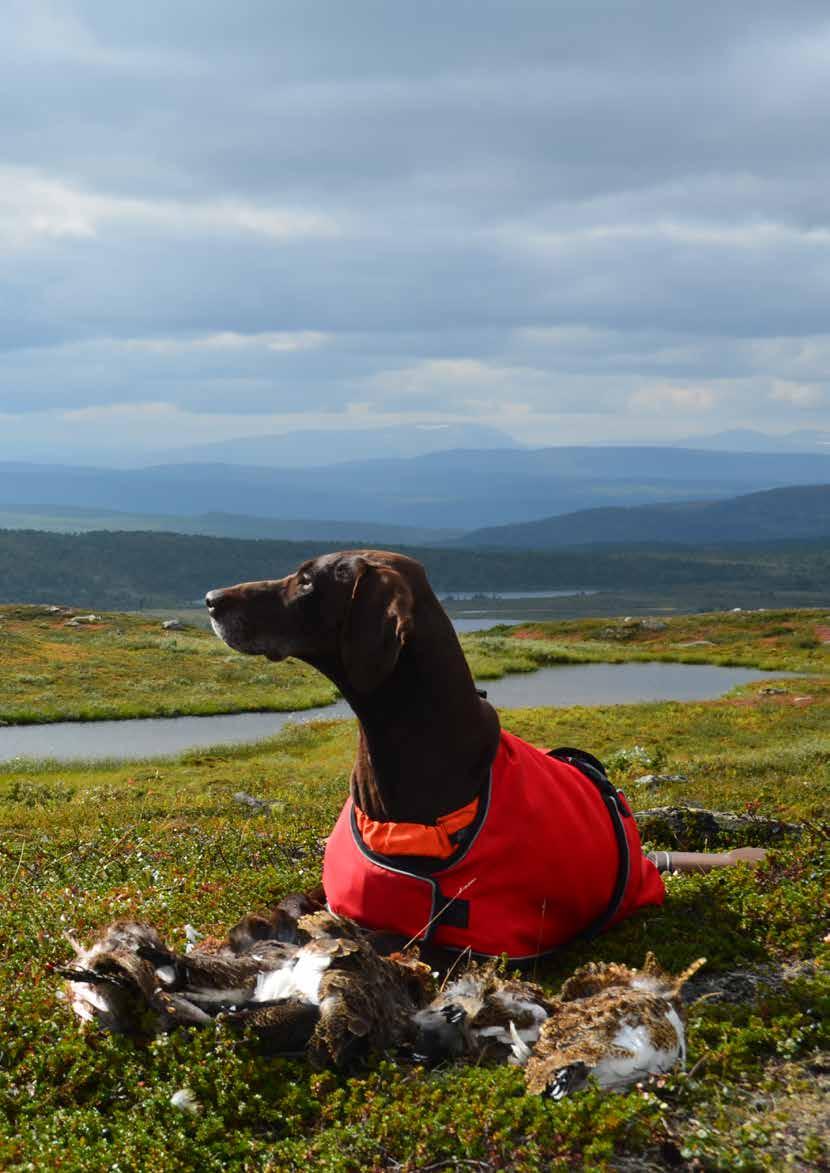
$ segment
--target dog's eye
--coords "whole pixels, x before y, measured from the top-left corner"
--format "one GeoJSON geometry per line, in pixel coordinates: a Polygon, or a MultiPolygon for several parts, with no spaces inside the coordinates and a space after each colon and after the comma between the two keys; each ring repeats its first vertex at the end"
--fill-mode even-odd
{"type": "Polygon", "coordinates": [[[313,590],[313,582],[310,575],[303,573],[298,578],[296,590],[298,594],[306,594],[313,590]]]}

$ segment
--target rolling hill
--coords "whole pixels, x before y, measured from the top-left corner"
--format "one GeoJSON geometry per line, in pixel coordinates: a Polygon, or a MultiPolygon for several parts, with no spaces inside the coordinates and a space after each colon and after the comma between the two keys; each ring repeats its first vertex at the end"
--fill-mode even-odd
{"type": "Polygon", "coordinates": [[[147,531],[248,539],[268,539],[290,541],[332,542],[347,545],[419,545],[440,544],[462,535],[459,529],[439,529],[374,522],[282,519],[216,512],[192,515],[142,514],[103,509],[89,509],[57,504],[0,506],[0,530],[40,530],[59,533],[80,533],[103,530],[126,532],[147,531]]]}
{"type": "Polygon", "coordinates": [[[808,540],[830,536],[830,484],[781,488],[745,495],[722,501],[698,501],[646,506],[591,509],[542,519],[528,523],[478,529],[453,541],[453,545],[474,548],[486,547],[537,550],[589,544],[646,543],[674,543],[757,542],[787,540],[808,540]]]}

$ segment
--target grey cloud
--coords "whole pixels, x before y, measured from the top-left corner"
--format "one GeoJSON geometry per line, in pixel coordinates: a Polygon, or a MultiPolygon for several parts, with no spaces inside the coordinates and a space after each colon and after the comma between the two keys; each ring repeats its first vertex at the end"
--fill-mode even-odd
{"type": "Polygon", "coordinates": [[[0,410],[20,412],[161,401],[204,412],[339,411],[355,400],[385,411],[486,414],[497,390],[542,412],[624,412],[640,388],[709,385],[712,395],[657,395],[653,402],[690,410],[704,406],[725,425],[750,413],[755,423],[826,410],[824,387],[830,250],[825,139],[830,80],[825,65],[830,23],[824,2],[703,4],[422,0],[417,5],[309,0],[116,4],[97,0],[17,0],[10,7],[0,54],[4,76],[0,208],[0,410]],[[272,331],[314,331],[332,337],[325,347],[278,354],[253,345],[220,352],[185,344],[223,331],[255,336],[272,331]],[[480,363],[480,381],[435,377],[451,361],[480,363]],[[141,339],[181,339],[180,348],[124,350],[141,339]],[[776,379],[809,388],[774,392],[776,379]]]}

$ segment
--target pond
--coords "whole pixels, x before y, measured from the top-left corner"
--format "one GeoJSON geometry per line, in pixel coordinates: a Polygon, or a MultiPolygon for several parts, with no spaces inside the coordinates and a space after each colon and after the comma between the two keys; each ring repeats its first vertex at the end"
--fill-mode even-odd
{"type": "MultiPolygon", "coordinates": [[[[297,713],[247,713],[216,716],[60,723],[0,728],[0,763],[17,758],[34,759],[80,760],[127,759],[168,756],[192,748],[255,742],[275,735],[286,723],[351,717],[349,706],[343,701],[297,713]]],[[[499,707],[598,705],[664,700],[698,700],[716,698],[740,684],[789,674],[764,672],[751,669],[655,662],[645,663],[564,665],[542,669],[533,673],[507,676],[484,684],[490,700],[499,707]]]]}

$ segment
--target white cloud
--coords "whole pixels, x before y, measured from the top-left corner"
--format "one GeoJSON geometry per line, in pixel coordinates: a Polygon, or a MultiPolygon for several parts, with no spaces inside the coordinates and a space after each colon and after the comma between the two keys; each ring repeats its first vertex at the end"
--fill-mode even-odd
{"type": "Polygon", "coordinates": [[[804,229],[789,224],[768,222],[703,222],[663,220],[658,218],[651,222],[633,223],[603,223],[582,227],[573,227],[563,231],[535,229],[526,225],[514,226],[496,231],[494,235],[515,246],[534,252],[557,252],[572,251],[588,245],[607,243],[643,243],[652,241],[687,246],[710,246],[749,250],[771,249],[794,245],[811,249],[830,246],[830,230],[823,228],[804,229]]]}
{"type": "Polygon", "coordinates": [[[703,386],[678,386],[660,384],[640,388],[628,397],[628,407],[636,412],[651,412],[698,413],[711,411],[717,399],[711,388],[703,386]]]}
{"type": "Polygon", "coordinates": [[[27,245],[37,238],[89,238],[95,235],[96,219],[93,213],[90,198],[59,181],[19,168],[0,166],[0,244],[8,247],[27,245]]]}
{"type": "Polygon", "coordinates": [[[412,396],[429,395],[445,389],[448,393],[473,392],[489,389],[505,392],[523,385],[546,382],[550,379],[546,372],[528,367],[499,365],[472,358],[454,358],[450,359],[427,359],[407,367],[381,371],[365,380],[366,385],[378,391],[412,396]]]}
{"type": "Polygon", "coordinates": [[[225,351],[266,350],[281,353],[287,353],[318,349],[327,343],[329,336],[322,332],[316,331],[284,332],[280,331],[245,334],[234,331],[221,331],[213,334],[194,337],[142,338],[127,340],[120,344],[129,350],[142,351],[154,354],[179,354],[202,351],[225,351]]]}
{"type": "Polygon", "coordinates": [[[130,227],[189,236],[215,233],[259,236],[274,241],[337,237],[342,228],[332,215],[311,209],[260,204],[231,199],[193,201],[135,198],[90,191],[56,176],[21,167],[0,165],[0,246],[18,249],[49,238],[92,239],[110,230],[130,227]]]}
{"type": "Polygon", "coordinates": [[[797,383],[784,380],[774,380],[769,396],[771,400],[789,405],[798,408],[811,408],[819,406],[825,402],[825,394],[823,388],[813,384],[797,383]]]}
{"type": "Polygon", "coordinates": [[[111,422],[118,425],[128,423],[151,424],[172,420],[181,414],[173,404],[162,402],[138,403],[123,402],[68,410],[55,413],[58,418],[70,424],[95,424],[111,422]]]}

